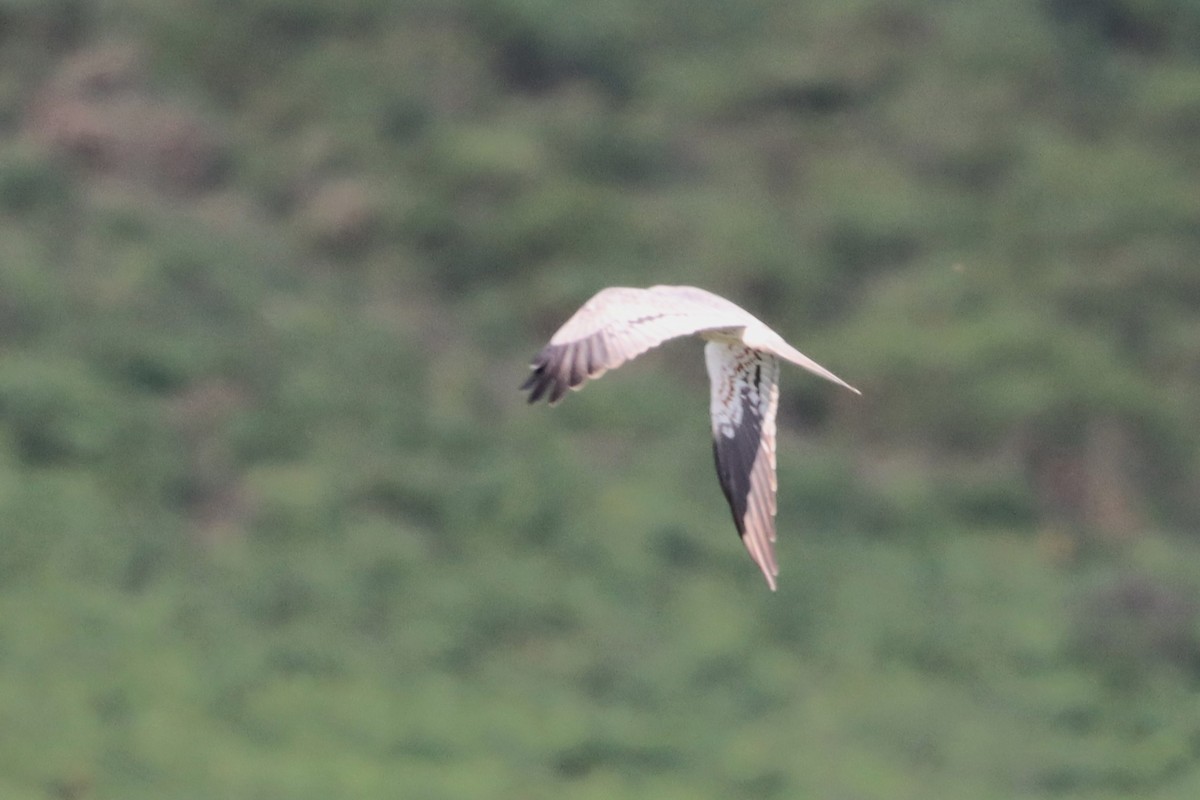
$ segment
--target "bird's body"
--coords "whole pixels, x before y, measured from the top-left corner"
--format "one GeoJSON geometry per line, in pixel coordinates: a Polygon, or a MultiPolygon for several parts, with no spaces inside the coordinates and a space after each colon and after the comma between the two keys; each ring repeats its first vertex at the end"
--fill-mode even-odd
{"type": "Polygon", "coordinates": [[[710,407],[717,474],[743,542],[774,591],[778,569],[774,553],[776,500],[775,420],[778,403],[779,357],[857,393],[855,389],[786,343],[780,336],[748,312],[728,300],[699,288],[683,286],[657,286],[646,289],[617,287],[604,289],[593,297],[560,328],[530,365],[533,371],[521,389],[530,391],[531,404],[546,396],[552,406],[570,391],[669,339],[693,334],[706,340],[705,358],[711,384],[710,407]]]}

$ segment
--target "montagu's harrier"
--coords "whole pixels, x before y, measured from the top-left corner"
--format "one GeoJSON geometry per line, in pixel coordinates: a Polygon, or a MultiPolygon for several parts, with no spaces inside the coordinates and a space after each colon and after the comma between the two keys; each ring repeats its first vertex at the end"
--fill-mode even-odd
{"type": "Polygon", "coordinates": [[[551,406],[572,390],[669,339],[694,334],[706,340],[705,358],[711,383],[711,417],[717,473],[741,539],[774,591],[778,569],[774,551],[777,480],[775,446],[779,357],[855,392],[854,388],[795,349],[758,319],[728,300],[696,287],[657,286],[649,288],[606,288],[594,296],[559,329],[531,364],[532,372],[521,388],[528,391],[531,404],[546,396],[551,406]]]}

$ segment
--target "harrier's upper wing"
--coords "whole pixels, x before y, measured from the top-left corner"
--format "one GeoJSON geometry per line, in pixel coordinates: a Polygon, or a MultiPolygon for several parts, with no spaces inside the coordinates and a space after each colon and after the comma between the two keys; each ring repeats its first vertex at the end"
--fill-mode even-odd
{"type": "Polygon", "coordinates": [[[608,288],[595,295],[555,333],[550,342],[534,359],[531,365],[533,371],[521,388],[530,391],[529,402],[535,402],[547,394],[550,404],[558,402],[568,389],[579,389],[588,379],[595,378],[669,339],[705,331],[728,330],[732,332],[758,322],[753,316],[731,302],[703,290],[690,287],[656,286],[648,289],[608,288]]]}
{"type": "Polygon", "coordinates": [[[761,569],[771,589],[775,591],[778,569],[774,552],[777,481],[775,446],[779,361],[774,355],[736,344],[712,341],[705,346],[705,356],[711,383],[711,411],[715,461],[719,480],[730,506],[737,529],[748,552],[761,569]]]}

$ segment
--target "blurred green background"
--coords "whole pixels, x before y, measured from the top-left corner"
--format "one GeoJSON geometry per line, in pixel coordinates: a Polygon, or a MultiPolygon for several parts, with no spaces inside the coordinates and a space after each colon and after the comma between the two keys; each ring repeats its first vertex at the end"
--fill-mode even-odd
{"type": "Polygon", "coordinates": [[[1195,798],[1200,790],[1200,5],[1192,0],[409,0],[0,0],[0,796],[6,800],[744,798],[1195,798]],[[692,341],[649,354],[552,410],[526,407],[517,391],[531,355],[599,287],[696,284],[734,299],[865,393],[860,399],[785,367],[780,418],[780,592],[772,595],[737,540],[712,468],[703,357],[692,341]]]}

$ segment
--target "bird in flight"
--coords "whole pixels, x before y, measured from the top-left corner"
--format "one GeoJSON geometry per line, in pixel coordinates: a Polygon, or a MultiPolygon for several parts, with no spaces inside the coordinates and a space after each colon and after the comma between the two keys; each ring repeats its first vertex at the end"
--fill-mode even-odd
{"type": "Polygon", "coordinates": [[[577,391],[588,381],[673,338],[694,334],[706,340],[705,358],[711,386],[710,410],[717,474],[739,534],[749,554],[762,571],[771,590],[775,591],[778,568],[774,551],[777,480],[775,442],[780,357],[860,395],[859,391],[792,347],[757,318],[730,301],[702,289],[686,286],[655,286],[647,289],[616,287],[603,289],[584,304],[556,333],[531,363],[532,372],[520,389],[528,392],[530,404],[545,397],[552,406],[562,399],[568,389],[577,391]]]}

